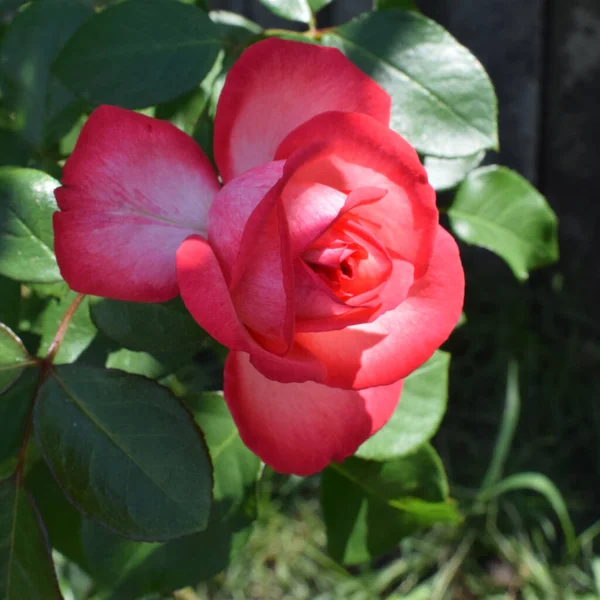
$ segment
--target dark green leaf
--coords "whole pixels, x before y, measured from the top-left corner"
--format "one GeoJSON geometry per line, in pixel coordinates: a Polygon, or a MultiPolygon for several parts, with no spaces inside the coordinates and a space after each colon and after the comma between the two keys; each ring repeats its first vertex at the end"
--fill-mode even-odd
{"type": "Polygon", "coordinates": [[[33,364],[33,360],[28,353],[19,337],[10,329],[5,325],[0,322],[0,394],[10,386],[19,376],[27,364],[33,364]]]}
{"type": "Polygon", "coordinates": [[[200,432],[188,412],[168,390],[145,378],[120,372],[76,366],[64,366],[56,369],[42,387],[35,411],[34,426],[37,440],[53,472],[72,501],[87,515],[127,537],[146,540],[164,540],[202,530],[206,525],[211,502],[212,471],[208,454],[200,432]]]}
{"type": "Polygon", "coordinates": [[[20,317],[21,293],[21,284],[17,281],[0,276],[0,322],[15,330],[18,328],[20,317]]]}
{"type": "Polygon", "coordinates": [[[364,459],[385,460],[410,454],[434,435],[440,424],[446,409],[448,386],[448,372],[451,354],[441,351],[436,351],[432,358],[416,371],[406,378],[399,404],[389,421],[381,430],[361,445],[356,455],[364,459]]]}
{"type": "Polygon", "coordinates": [[[14,132],[6,129],[0,129],[0,166],[17,166],[24,167],[28,164],[30,153],[30,147],[21,136],[14,132]]]}
{"type": "Polygon", "coordinates": [[[0,167],[0,274],[19,281],[48,282],[61,280],[53,249],[52,215],[57,209],[53,190],[59,185],[58,181],[42,172],[28,169],[9,167],[0,167]]]}
{"type": "Polygon", "coordinates": [[[42,523],[37,515],[35,507],[22,488],[18,488],[12,479],[0,483],[0,597],[4,600],[55,600],[61,598],[53,567],[52,560],[42,523]]]}
{"type": "Polygon", "coordinates": [[[395,9],[417,11],[419,10],[415,1],[416,0],[375,0],[374,5],[375,10],[380,10],[395,9]]]}
{"type": "Polygon", "coordinates": [[[284,19],[306,23],[309,23],[312,17],[312,12],[308,2],[308,0],[260,0],[261,4],[268,8],[274,14],[284,19]]]}
{"type": "Polygon", "coordinates": [[[163,544],[150,544],[125,541],[89,523],[84,524],[83,539],[92,573],[111,590],[111,600],[127,600],[154,592],[168,593],[176,589],[210,578],[227,566],[231,557],[246,541],[249,533],[248,524],[254,516],[255,507],[254,494],[261,461],[243,445],[221,394],[214,393],[197,395],[189,401],[198,422],[206,432],[207,440],[214,465],[215,487],[215,503],[207,529],[203,532],[163,544]]]}
{"type": "MultiPolygon", "coordinates": [[[[69,322],[69,326],[64,336],[58,352],[53,360],[53,364],[62,364],[75,362],[91,343],[98,332],[90,317],[90,297],[85,297],[69,322]]],[[[66,311],[70,307],[77,296],[75,292],[69,291],[61,300],[51,299],[48,306],[41,315],[41,331],[42,337],[37,356],[43,357],[47,354],[66,311]]]]}
{"type": "MultiPolygon", "coordinates": [[[[69,501],[57,483],[44,460],[38,459],[30,468],[26,477],[26,486],[33,496],[46,528],[51,546],[83,569],[87,569],[87,565],[81,542],[81,532],[83,520],[83,516],[69,501]]],[[[33,439],[29,444],[34,444],[33,439]]]]}
{"type": "Polygon", "coordinates": [[[308,0],[308,3],[313,13],[315,14],[321,10],[326,6],[332,2],[332,0],[308,0]]]}
{"type": "Polygon", "coordinates": [[[220,49],[218,30],[205,12],[193,6],[167,0],[131,0],[110,7],[99,13],[76,32],[59,56],[53,69],[67,87],[93,104],[108,103],[130,108],[140,108],[171,100],[197,86],[209,72],[215,61],[220,49]]]}
{"type": "Polygon", "coordinates": [[[459,518],[455,505],[448,500],[448,486],[441,461],[432,447],[426,444],[411,455],[385,462],[368,461],[353,457],[340,464],[333,463],[324,473],[321,486],[323,511],[327,532],[329,553],[337,560],[344,563],[360,563],[391,550],[403,538],[413,534],[420,529],[441,522],[456,522],[459,518]]]}
{"type": "Polygon", "coordinates": [[[153,355],[161,362],[170,362],[189,358],[206,345],[206,336],[179,300],[161,304],[134,303],[111,300],[103,300],[92,305],[92,317],[98,328],[121,346],[131,350],[147,352],[153,355]]]}
{"type": "Polygon", "coordinates": [[[470,171],[476,168],[484,158],[485,152],[482,151],[471,156],[460,158],[450,159],[427,156],[424,160],[424,165],[428,175],[429,182],[433,188],[439,191],[449,190],[455,187],[463,181],[470,171]]]}
{"type": "Polygon", "coordinates": [[[81,111],[80,103],[50,72],[51,65],[60,50],[76,29],[93,14],[92,8],[79,0],[45,0],[31,4],[15,18],[7,33],[2,46],[1,59],[0,81],[7,106],[14,113],[17,125],[29,143],[38,147],[46,139],[56,140],[70,127],[81,111]]]}
{"type": "Polygon", "coordinates": [[[21,445],[34,395],[39,374],[39,369],[30,368],[26,370],[11,388],[0,396],[0,463],[16,457],[21,445]]]}
{"type": "Polygon", "coordinates": [[[336,29],[328,31],[322,38],[323,43],[341,49],[353,62],[385,88],[392,97],[391,127],[402,135],[423,154],[445,157],[469,156],[483,149],[497,147],[496,99],[492,85],[484,69],[467,49],[462,46],[446,31],[436,23],[415,12],[390,10],[382,12],[367,13],[336,29]]]}
{"type": "Polygon", "coordinates": [[[519,280],[526,280],[531,270],[553,263],[558,259],[557,218],[543,196],[526,180],[515,172],[504,167],[492,166],[474,170],[459,188],[454,202],[449,211],[450,223],[457,236],[468,243],[486,248],[503,257],[519,280]]]}

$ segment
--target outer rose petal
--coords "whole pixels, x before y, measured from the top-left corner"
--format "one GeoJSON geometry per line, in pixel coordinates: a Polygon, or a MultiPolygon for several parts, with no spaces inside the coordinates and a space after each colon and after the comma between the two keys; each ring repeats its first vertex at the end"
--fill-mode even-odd
{"type": "Polygon", "coordinates": [[[320,471],[332,461],[341,461],[353,454],[362,443],[385,424],[395,409],[404,381],[397,381],[391,385],[356,391],[337,389],[311,382],[283,384],[266,378],[250,364],[247,353],[231,352],[226,362],[224,392],[225,398],[245,444],[265,462],[280,472],[306,476],[320,471]]]}
{"type": "Polygon", "coordinates": [[[103,106],[94,111],[83,128],[73,153],[66,163],[61,187],[55,192],[60,211],[54,217],[56,255],[61,272],[69,285],[76,291],[123,300],[155,302],[165,301],[177,295],[178,291],[175,269],[175,253],[180,243],[191,233],[206,233],[208,210],[213,197],[220,187],[209,161],[194,141],[171,124],[116,107],[103,106]]]}
{"type": "Polygon", "coordinates": [[[439,227],[433,255],[427,272],[422,279],[413,285],[406,299],[396,308],[385,313],[373,322],[332,332],[307,333],[297,332],[296,340],[324,363],[328,373],[323,383],[337,387],[359,389],[388,384],[406,376],[426,361],[451,333],[461,314],[464,294],[464,275],[456,242],[443,228],[439,227]]]}
{"type": "Polygon", "coordinates": [[[272,38],[255,44],[246,50],[230,70],[218,103],[215,121],[214,151],[215,159],[224,182],[255,166],[271,161],[279,144],[289,132],[312,117],[322,112],[336,110],[369,114],[387,126],[390,118],[390,96],[336,49],[272,38]]]}

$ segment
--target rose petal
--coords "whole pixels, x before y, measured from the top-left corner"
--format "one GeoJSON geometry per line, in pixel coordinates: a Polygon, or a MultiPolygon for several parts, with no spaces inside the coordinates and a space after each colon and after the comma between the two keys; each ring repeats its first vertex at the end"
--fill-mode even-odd
{"type": "Polygon", "coordinates": [[[329,112],[317,116],[297,128],[281,143],[276,154],[276,159],[288,159],[285,170],[293,172],[292,182],[305,182],[320,183],[346,192],[367,187],[387,190],[387,194],[378,201],[358,205],[350,211],[378,227],[377,237],[388,248],[415,266],[415,278],[420,277],[426,270],[433,248],[438,220],[434,191],[428,183],[426,173],[415,150],[399,135],[368,115],[355,113],[329,112]]]}
{"type": "Polygon", "coordinates": [[[251,168],[273,160],[278,144],[295,128],[319,113],[334,110],[361,112],[371,115],[385,125],[389,124],[390,110],[390,99],[388,94],[337,50],[316,45],[271,38],[252,45],[244,52],[229,72],[218,104],[215,121],[214,154],[224,183],[251,168]]]}
{"type": "Polygon", "coordinates": [[[65,164],[62,186],[55,191],[60,211],[54,217],[56,256],[62,275],[72,289],[80,292],[122,300],[156,302],[168,300],[178,294],[175,267],[175,252],[182,241],[192,233],[206,233],[209,206],[220,185],[208,160],[194,141],[171,124],[116,107],[102,106],[93,112],[83,128],[72,155],[65,164]]]}
{"type": "Polygon", "coordinates": [[[391,385],[356,391],[336,389],[310,382],[301,384],[283,384],[266,378],[253,367],[246,353],[231,352],[226,362],[224,391],[226,400],[244,443],[265,462],[280,472],[306,476],[320,471],[332,461],[341,461],[353,454],[362,443],[385,424],[397,405],[403,382],[399,381],[391,385]]]}
{"type": "Polygon", "coordinates": [[[373,322],[337,331],[313,333],[297,333],[296,340],[313,354],[326,366],[328,375],[322,382],[335,387],[358,389],[387,384],[405,377],[426,361],[451,333],[461,314],[464,294],[464,275],[456,242],[443,228],[439,227],[434,250],[428,271],[410,290],[407,298],[396,308],[385,313],[373,322]]]}
{"type": "Polygon", "coordinates": [[[236,313],[225,278],[216,256],[207,242],[200,236],[194,235],[186,239],[177,252],[177,272],[181,295],[185,305],[199,325],[220,343],[232,349],[250,352],[253,360],[263,372],[281,381],[302,381],[325,378],[325,368],[311,354],[301,347],[293,347],[284,359],[265,350],[251,337],[236,313]]]}

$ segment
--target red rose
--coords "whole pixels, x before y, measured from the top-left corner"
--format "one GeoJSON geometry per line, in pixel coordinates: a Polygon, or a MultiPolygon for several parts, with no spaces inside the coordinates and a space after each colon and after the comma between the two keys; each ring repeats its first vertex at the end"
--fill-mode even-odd
{"type": "Polygon", "coordinates": [[[54,215],[56,254],[63,276],[73,290],[122,300],[161,302],[180,294],[192,315],[206,331],[231,349],[225,369],[225,397],[245,443],[276,470],[304,475],[321,470],[332,460],[343,460],[388,420],[398,401],[404,377],[427,360],[452,331],[462,310],[464,279],[456,243],[439,225],[434,193],[414,149],[389,127],[390,96],[334,49],[270,38],[249,48],[232,68],[220,97],[215,122],[214,154],[224,186],[220,186],[210,163],[192,139],[169,124],[114,107],[101,107],[91,115],[65,168],[62,187],[55,192],[61,211],[54,215]]]}

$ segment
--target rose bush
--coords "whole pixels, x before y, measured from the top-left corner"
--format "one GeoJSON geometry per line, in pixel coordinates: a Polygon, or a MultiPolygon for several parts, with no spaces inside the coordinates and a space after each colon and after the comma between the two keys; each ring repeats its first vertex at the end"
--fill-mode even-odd
{"type": "Polygon", "coordinates": [[[161,303],[180,294],[190,313],[211,336],[230,349],[225,368],[224,395],[245,444],[278,471],[305,475],[321,470],[332,460],[343,460],[389,419],[399,399],[403,378],[427,360],[448,336],[461,315],[464,279],[456,242],[439,224],[434,194],[415,149],[389,127],[390,99],[387,93],[335,49],[271,38],[247,49],[228,74],[215,117],[214,155],[222,186],[209,160],[193,140],[171,124],[108,105],[98,108],[88,120],[66,165],[61,187],[55,191],[60,211],[54,214],[55,250],[61,273],[74,291],[121,300],[161,303]]]}

